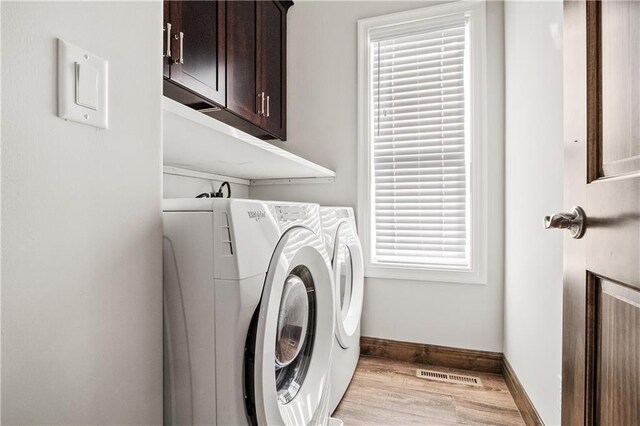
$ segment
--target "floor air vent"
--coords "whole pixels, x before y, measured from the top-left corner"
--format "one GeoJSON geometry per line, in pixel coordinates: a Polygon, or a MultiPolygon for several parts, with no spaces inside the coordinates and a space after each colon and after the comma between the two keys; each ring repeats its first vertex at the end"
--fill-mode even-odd
{"type": "Polygon", "coordinates": [[[481,380],[477,377],[460,375],[458,374],[451,374],[443,372],[428,370],[420,369],[416,369],[416,376],[420,378],[444,382],[456,384],[462,384],[474,386],[482,386],[481,380]]]}

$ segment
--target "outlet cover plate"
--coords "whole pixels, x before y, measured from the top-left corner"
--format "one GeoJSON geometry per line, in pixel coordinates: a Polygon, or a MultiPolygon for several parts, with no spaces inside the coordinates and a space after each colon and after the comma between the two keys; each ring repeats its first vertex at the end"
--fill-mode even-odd
{"type": "Polygon", "coordinates": [[[63,119],[85,124],[104,129],[108,129],[108,61],[90,52],[62,40],[58,38],[58,116],[63,119]],[[83,68],[96,73],[95,93],[78,93],[79,90],[93,89],[93,85],[80,84],[80,72],[83,68]],[[90,107],[79,100],[86,99],[87,94],[92,101],[95,95],[95,108],[90,107]]]}

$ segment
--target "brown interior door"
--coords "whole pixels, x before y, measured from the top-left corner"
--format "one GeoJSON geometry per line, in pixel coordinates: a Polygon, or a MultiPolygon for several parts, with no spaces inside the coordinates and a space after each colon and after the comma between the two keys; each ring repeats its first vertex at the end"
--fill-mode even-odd
{"type": "Polygon", "coordinates": [[[278,1],[264,1],[259,3],[260,28],[261,34],[261,48],[259,53],[262,70],[260,81],[262,90],[265,94],[265,109],[261,119],[261,126],[275,136],[282,140],[286,140],[286,36],[286,17],[287,12],[284,5],[278,1]]]}
{"type": "MultiPolygon", "coordinates": [[[[169,9],[170,21],[172,25],[171,34],[172,47],[170,79],[189,90],[224,107],[226,103],[225,91],[226,87],[225,44],[225,1],[171,1],[169,9]]],[[[168,10],[165,4],[165,15],[168,10]]]]}
{"type": "Polygon", "coordinates": [[[563,363],[562,424],[640,425],[640,1],[565,1],[564,40],[565,208],[581,205],[586,213],[586,232],[580,240],[567,235],[564,240],[563,363]]]}

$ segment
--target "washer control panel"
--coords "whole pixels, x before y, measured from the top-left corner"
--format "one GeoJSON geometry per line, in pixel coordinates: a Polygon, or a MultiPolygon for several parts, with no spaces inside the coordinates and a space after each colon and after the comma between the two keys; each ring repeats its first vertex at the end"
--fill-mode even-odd
{"type": "Polygon", "coordinates": [[[277,220],[280,222],[286,222],[300,220],[305,220],[309,218],[309,206],[305,205],[276,205],[274,208],[276,215],[277,220]]]}

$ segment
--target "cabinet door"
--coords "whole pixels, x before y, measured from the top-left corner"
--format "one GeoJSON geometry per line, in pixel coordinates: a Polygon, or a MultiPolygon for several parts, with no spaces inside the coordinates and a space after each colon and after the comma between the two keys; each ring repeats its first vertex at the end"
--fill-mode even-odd
{"type": "Polygon", "coordinates": [[[172,23],[172,61],[170,73],[170,79],[187,89],[222,106],[226,106],[225,87],[225,1],[171,1],[170,12],[172,23]]]}
{"type": "Polygon", "coordinates": [[[163,58],[163,78],[170,78],[171,51],[172,24],[171,7],[171,2],[165,0],[163,3],[163,50],[162,54],[163,58]]]}
{"type": "Polygon", "coordinates": [[[259,59],[261,64],[260,86],[265,95],[265,109],[261,119],[261,127],[282,140],[286,140],[286,18],[287,10],[281,1],[259,1],[260,15],[259,13],[261,35],[260,40],[261,46],[259,59]]]}
{"type": "Polygon", "coordinates": [[[256,125],[260,124],[259,110],[261,106],[259,97],[258,80],[260,64],[257,60],[258,45],[257,28],[257,14],[260,2],[250,1],[226,1],[227,11],[226,33],[227,51],[227,109],[237,115],[256,125]]]}

